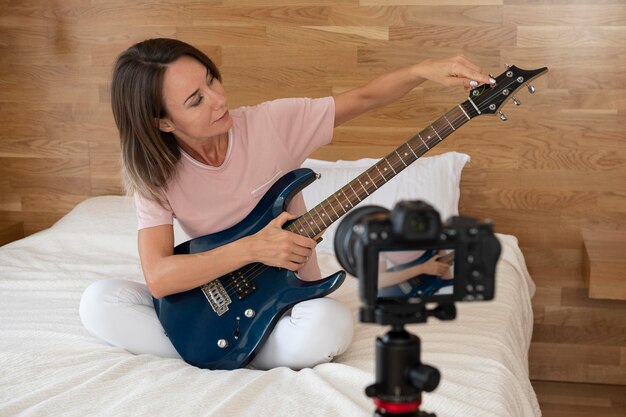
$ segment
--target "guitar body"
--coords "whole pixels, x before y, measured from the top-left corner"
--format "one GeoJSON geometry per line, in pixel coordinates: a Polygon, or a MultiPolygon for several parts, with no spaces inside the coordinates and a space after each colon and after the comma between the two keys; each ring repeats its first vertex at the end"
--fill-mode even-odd
{"type": "MultiPolygon", "coordinates": [[[[251,264],[211,282],[212,287],[204,286],[154,300],[155,309],[162,325],[177,351],[186,362],[202,368],[215,369],[234,369],[244,366],[252,360],[281,316],[299,302],[325,296],[339,287],[345,278],[345,271],[340,271],[324,279],[310,282],[301,281],[293,271],[256,264],[251,264]]],[[[222,246],[259,231],[286,209],[292,197],[315,179],[315,172],[302,168],[293,171],[280,178],[267,192],[248,216],[235,226],[220,232],[191,240],[175,247],[175,254],[199,253],[222,246]]]]}

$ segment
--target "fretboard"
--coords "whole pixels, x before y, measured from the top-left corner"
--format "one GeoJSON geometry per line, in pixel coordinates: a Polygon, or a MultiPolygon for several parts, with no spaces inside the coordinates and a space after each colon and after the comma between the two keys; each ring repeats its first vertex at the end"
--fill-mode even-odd
{"type": "Polygon", "coordinates": [[[360,175],[289,225],[286,229],[295,233],[312,238],[320,234],[334,222],[390,180],[429,150],[435,146],[472,118],[479,114],[469,100],[455,107],[379,161],[360,175]]]}

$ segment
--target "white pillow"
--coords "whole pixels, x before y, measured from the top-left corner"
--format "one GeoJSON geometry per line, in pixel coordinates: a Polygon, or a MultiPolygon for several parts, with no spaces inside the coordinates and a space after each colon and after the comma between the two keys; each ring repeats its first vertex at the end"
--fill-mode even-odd
{"type": "MultiPolygon", "coordinates": [[[[456,152],[449,152],[440,155],[420,158],[379,189],[364,200],[359,205],[378,205],[391,209],[399,200],[424,200],[438,210],[443,221],[458,213],[458,206],[460,194],[460,182],[462,169],[470,159],[469,155],[456,152]]],[[[353,179],[375,164],[379,159],[366,158],[354,161],[343,161],[331,162],[312,159],[307,159],[302,166],[321,174],[321,178],[311,184],[302,191],[307,208],[311,209],[337,191],[353,179]]],[[[341,218],[327,228],[323,236],[323,240],[317,247],[318,252],[333,253],[334,236],[337,225],[341,222],[341,218]]]]}

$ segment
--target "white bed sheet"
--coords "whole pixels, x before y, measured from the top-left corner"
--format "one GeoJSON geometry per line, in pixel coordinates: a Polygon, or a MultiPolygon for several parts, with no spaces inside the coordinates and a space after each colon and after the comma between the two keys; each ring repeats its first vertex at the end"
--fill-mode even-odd
{"type": "MultiPolygon", "coordinates": [[[[77,312],[82,291],[94,280],[110,278],[142,280],[136,246],[136,221],[131,200],[121,197],[94,197],[82,203],[51,228],[0,248],[0,416],[256,416],[372,416],[374,407],[371,400],[364,395],[363,389],[374,381],[374,344],[376,336],[384,334],[387,329],[377,325],[357,323],[354,342],[347,352],[331,363],[299,371],[282,368],[265,371],[242,369],[234,371],[210,371],[189,366],[181,360],[164,359],[149,355],[133,355],[119,348],[108,346],[90,335],[82,326],[77,312]]],[[[530,301],[534,288],[515,237],[499,235],[504,250],[497,271],[497,290],[494,302],[457,303],[458,318],[447,323],[433,319],[426,324],[409,326],[422,340],[422,361],[440,368],[443,379],[435,392],[424,394],[422,409],[444,416],[541,416],[534,391],[529,381],[527,356],[532,330],[533,319],[530,301]]],[[[343,286],[332,296],[346,303],[356,315],[359,304],[357,279],[348,278],[343,286]]],[[[320,254],[320,262],[323,273],[335,272],[339,267],[332,255],[320,254]]]]}

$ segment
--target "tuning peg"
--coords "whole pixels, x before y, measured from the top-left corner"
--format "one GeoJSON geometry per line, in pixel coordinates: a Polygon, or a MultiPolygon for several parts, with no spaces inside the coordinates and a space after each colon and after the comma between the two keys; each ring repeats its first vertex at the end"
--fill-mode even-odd
{"type": "Polygon", "coordinates": [[[527,84],[527,87],[530,94],[534,94],[536,90],[534,86],[529,84],[527,84]]]}
{"type": "Polygon", "coordinates": [[[505,114],[500,111],[498,113],[501,120],[503,121],[507,121],[508,119],[508,118],[505,114]]]}
{"type": "Polygon", "coordinates": [[[516,106],[520,106],[521,104],[521,102],[513,96],[511,98],[514,103],[516,106]]]}
{"type": "Polygon", "coordinates": [[[511,66],[507,63],[504,64],[505,69],[507,69],[507,71],[510,67],[511,66]]]}

